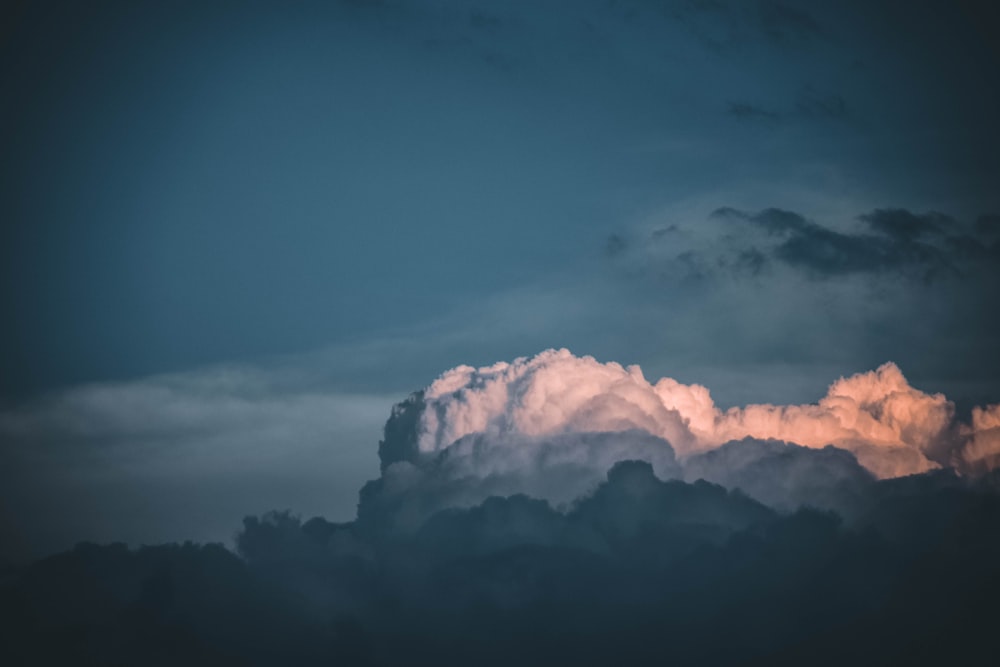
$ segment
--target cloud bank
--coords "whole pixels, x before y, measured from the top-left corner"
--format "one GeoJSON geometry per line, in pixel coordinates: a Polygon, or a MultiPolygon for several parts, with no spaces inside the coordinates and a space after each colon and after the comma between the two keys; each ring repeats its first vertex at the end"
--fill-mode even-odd
{"type": "Polygon", "coordinates": [[[58,664],[81,658],[100,664],[470,664],[589,664],[670,662],[674,664],[928,663],[977,660],[990,653],[1000,557],[1000,480],[997,476],[1000,406],[978,407],[964,424],[946,397],[914,389],[894,364],[837,380],[817,404],[717,407],[707,388],[666,378],[650,383],[639,369],[550,349],[537,356],[478,368],[455,367],[393,409],[379,446],[381,475],[361,488],[356,519],[338,524],[319,517],[304,521],[284,511],[247,517],[236,539],[237,552],[189,543],[139,548],[85,544],[21,569],[7,568],[0,580],[0,620],[15,639],[0,649],[4,664],[58,664]]]}
{"type": "Polygon", "coordinates": [[[121,540],[135,545],[175,539],[220,540],[231,536],[232,527],[244,514],[288,506],[337,518],[353,517],[357,486],[378,471],[365,444],[374,441],[397,394],[347,392],[316,379],[295,377],[289,368],[222,366],[126,381],[87,384],[0,411],[0,561],[20,561],[66,549],[81,540],[121,540]]]}

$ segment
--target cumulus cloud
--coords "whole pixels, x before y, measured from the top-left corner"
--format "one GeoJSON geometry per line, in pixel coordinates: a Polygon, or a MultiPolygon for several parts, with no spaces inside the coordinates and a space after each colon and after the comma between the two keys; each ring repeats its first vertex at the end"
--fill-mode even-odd
{"type": "MultiPolygon", "coordinates": [[[[894,364],[837,380],[816,404],[757,404],[721,409],[707,387],[666,378],[650,382],[640,368],[578,357],[565,350],[549,350],[535,356],[476,368],[459,365],[392,409],[379,449],[381,476],[363,487],[357,512],[384,532],[415,531],[431,516],[446,508],[475,506],[491,496],[526,494],[565,508],[600,484],[613,464],[625,460],[647,461],[659,479],[707,480],[745,492],[772,507],[788,511],[805,504],[847,512],[856,488],[870,480],[924,472],[944,466],[977,473],[998,465],[997,406],[975,409],[969,424],[960,423],[948,398],[913,388],[894,364]]],[[[272,374],[248,369],[222,368],[201,372],[85,386],[0,414],[5,506],[10,508],[3,518],[8,557],[61,548],[79,539],[126,539],[136,544],[169,537],[226,538],[233,520],[246,512],[285,506],[346,518],[354,514],[356,488],[374,471],[365,440],[373,440],[391,398],[378,395],[352,395],[281,382],[272,374]],[[199,518],[196,526],[176,516],[182,506],[199,518]]]]}
{"type": "Polygon", "coordinates": [[[667,440],[682,449],[691,444],[691,435],[678,413],[664,404],[651,389],[638,366],[623,367],[616,363],[602,364],[590,357],[576,357],[567,350],[549,350],[529,359],[524,358],[477,369],[464,365],[445,373],[427,388],[422,398],[425,404],[417,446],[421,454],[440,451],[465,436],[476,433],[502,438],[511,434],[540,437],[564,433],[642,430],[667,440]]]}
{"type": "Polygon", "coordinates": [[[922,472],[939,466],[931,457],[948,447],[955,407],[941,394],[927,394],[910,386],[898,367],[890,362],[875,370],[840,379],[832,384],[826,396],[814,405],[751,405],[722,412],[711,406],[704,407],[702,420],[695,425],[706,442],[715,443],[746,437],[777,439],[817,448],[832,444],[854,453],[862,464],[881,479],[922,472]]]}
{"type": "MultiPolygon", "coordinates": [[[[449,466],[457,475],[482,479],[564,464],[599,472],[615,460],[634,457],[651,461],[659,475],[672,476],[673,454],[683,463],[690,457],[745,438],[782,441],[817,450],[830,445],[851,452],[868,471],[881,478],[925,472],[951,462],[956,447],[965,446],[954,417],[954,405],[944,395],[926,393],[909,385],[899,368],[891,363],[834,382],[819,403],[800,405],[753,404],[724,410],[715,405],[708,388],[664,377],[651,384],[639,367],[600,362],[591,357],[578,357],[563,349],[476,369],[468,366],[453,368],[397,409],[387,428],[381,451],[383,469],[404,461],[418,468],[449,466]],[[611,433],[621,434],[613,440],[597,436],[611,433]]],[[[986,424],[986,417],[975,416],[976,424],[986,424]]]]}
{"type": "Polygon", "coordinates": [[[492,496],[526,494],[564,508],[596,487],[616,462],[633,459],[648,462],[659,479],[706,480],[740,490],[771,507],[787,512],[806,505],[855,516],[858,500],[874,480],[919,474],[949,466],[965,474],[991,469],[997,462],[996,408],[977,409],[969,426],[956,421],[954,404],[943,395],[927,393],[911,386],[898,367],[889,362],[876,369],[836,380],[818,403],[785,405],[757,404],[721,409],[706,387],[665,378],[650,383],[638,367],[576,356],[564,349],[477,368],[459,365],[393,409],[379,447],[382,475],[362,488],[358,517],[382,533],[413,533],[432,515],[447,508],[474,506],[492,496]]]}

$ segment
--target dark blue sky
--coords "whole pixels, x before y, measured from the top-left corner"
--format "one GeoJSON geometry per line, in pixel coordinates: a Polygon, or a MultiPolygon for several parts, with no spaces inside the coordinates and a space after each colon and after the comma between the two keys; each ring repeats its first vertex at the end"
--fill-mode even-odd
{"type": "MultiPolygon", "coordinates": [[[[996,16],[976,3],[621,1],[542,2],[344,1],[293,3],[13,3],[0,21],[0,313],[0,386],[7,470],[24,478],[21,501],[49,484],[107,509],[157,475],[168,498],[180,482],[233,505],[204,535],[240,512],[282,506],[350,514],[357,485],[375,466],[374,445],[390,404],[458,363],[482,364],[559,346],[710,386],[719,403],[816,400],[833,378],[893,360],[924,390],[945,392],[962,406],[1000,400],[996,289],[1000,281],[1000,97],[996,16]],[[235,445],[247,420],[235,400],[270,401],[276,424],[301,410],[318,418],[285,478],[270,469],[269,448],[300,433],[260,437],[251,456],[235,445]],[[133,400],[156,434],[131,430],[113,408],[133,400]],[[215,472],[229,456],[250,461],[222,494],[215,472]],[[323,466],[335,471],[308,485],[297,474],[323,466]],[[185,443],[172,468],[159,457],[176,442],[185,443]],[[154,465],[133,441],[157,441],[154,465]],[[146,472],[116,473],[124,457],[146,472]],[[114,490],[96,500],[90,489],[99,483],[114,490]],[[190,425],[199,405],[213,415],[190,425]],[[323,438],[344,443],[324,451],[323,438]]],[[[170,512],[151,500],[150,521],[168,525],[170,512]]],[[[60,535],[22,537],[25,544],[58,544],[60,535]]]]}

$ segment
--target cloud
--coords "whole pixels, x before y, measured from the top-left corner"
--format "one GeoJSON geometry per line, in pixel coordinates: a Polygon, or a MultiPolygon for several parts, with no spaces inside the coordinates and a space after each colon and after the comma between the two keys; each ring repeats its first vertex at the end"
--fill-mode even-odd
{"type": "MultiPolygon", "coordinates": [[[[893,364],[835,381],[818,404],[717,408],[707,388],[664,378],[650,384],[639,369],[550,349],[533,357],[481,367],[456,366],[391,410],[379,448],[381,475],[361,488],[357,517],[342,523],[278,512],[246,517],[232,552],[218,545],[176,544],[142,547],[85,544],[22,568],[8,568],[0,578],[0,618],[12,639],[0,647],[3,664],[60,664],[72,659],[101,663],[312,664],[528,664],[668,661],[675,664],[794,663],[835,641],[837,661],[896,663],[930,655],[973,661],[994,649],[984,623],[1000,590],[996,570],[1000,557],[1000,486],[992,465],[1000,422],[1000,405],[975,410],[969,424],[957,423],[946,397],[915,390],[893,364]],[[935,468],[932,458],[951,457],[961,471],[935,468]],[[914,631],[932,639],[914,644],[906,639],[914,631]]],[[[203,388],[198,398],[270,395],[248,382],[189,377],[158,384],[203,388]]],[[[124,420],[128,433],[143,433],[143,419],[124,420]]],[[[74,427],[93,433],[85,418],[74,427]]]]}
{"type": "Polygon", "coordinates": [[[896,277],[927,283],[995,273],[993,266],[997,251],[984,224],[966,225],[944,214],[933,212],[920,214],[899,208],[878,209],[856,216],[860,226],[852,222],[835,227],[820,224],[794,211],[771,207],[753,213],[730,207],[720,207],[711,212],[705,221],[674,226],[677,231],[668,244],[656,228],[649,236],[644,261],[675,265],[682,270],[684,265],[698,265],[700,274],[720,277],[749,265],[756,276],[767,262],[774,262],[816,280],[833,280],[861,275],[896,277]],[[664,256],[657,244],[673,253],[664,256]]]}
{"type": "Polygon", "coordinates": [[[603,261],[601,270],[613,298],[606,299],[605,316],[590,327],[625,328],[644,343],[612,350],[564,335],[558,339],[573,348],[612,358],[643,360],[643,369],[711,386],[717,402],[726,406],[761,401],[796,403],[804,394],[817,401],[825,380],[894,359],[914,384],[945,392],[967,419],[971,406],[997,402],[998,357],[994,352],[1000,316],[989,306],[1000,286],[1000,246],[970,220],[946,214],[885,207],[860,209],[833,201],[802,203],[804,209],[827,211],[816,218],[795,207],[733,208],[702,200],[674,206],[618,232],[628,243],[624,252],[603,261]],[[800,382],[794,391],[787,376],[794,368],[808,371],[811,382],[800,382]],[[940,349],[945,340],[947,353],[927,354],[929,349],[940,349]],[[779,382],[776,371],[787,377],[779,382]]]}
{"type": "Polygon", "coordinates": [[[576,357],[566,350],[548,350],[530,359],[524,358],[477,369],[464,365],[446,372],[425,390],[423,399],[426,403],[417,444],[421,453],[439,452],[467,434],[481,433],[503,437],[510,434],[543,437],[561,433],[642,430],[671,441],[679,450],[690,444],[691,438],[678,413],[667,408],[652,390],[638,366],[623,367],[615,363],[602,364],[589,357],[576,357]]]}
{"type": "Polygon", "coordinates": [[[863,466],[881,478],[924,472],[938,465],[933,459],[949,446],[955,407],[941,394],[927,394],[909,386],[898,367],[888,362],[877,370],[841,379],[832,384],[826,396],[815,405],[780,406],[756,405],[730,409],[724,413],[713,410],[711,423],[704,419],[698,426],[707,442],[745,437],[773,438],[811,447],[822,447],[830,443],[853,452],[863,466]]]}
{"type": "Polygon", "coordinates": [[[727,109],[729,114],[740,120],[755,120],[771,122],[781,121],[782,113],[745,102],[729,102],[727,109]]]}
{"type": "Polygon", "coordinates": [[[794,212],[771,208],[752,214],[730,208],[719,208],[711,216],[721,220],[749,223],[765,231],[772,239],[769,250],[770,256],[813,277],[825,278],[862,273],[897,272],[929,279],[945,274],[952,270],[951,260],[944,248],[920,241],[919,238],[949,219],[935,214],[919,216],[900,209],[879,210],[859,217],[877,233],[848,233],[821,226],[794,212]]]}
{"type": "MultiPolygon", "coordinates": [[[[851,512],[855,498],[871,480],[917,474],[952,465],[964,471],[987,469],[993,459],[981,453],[992,435],[980,417],[969,427],[955,419],[955,407],[943,394],[929,394],[912,387],[895,364],[837,380],[817,403],[798,405],[752,404],[723,410],[715,404],[707,387],[664,378],[650,383],[637,366],[602,363],[589,356],[578,357],[563,349],[482,367],[460,366],[443,373],[437,380],[393,409],[379,446],[381,477],[362,487],[358,518],[380,534],[412,534],[434,514],[449,508],[476,506],[490,497],[526,494],[564,508],[596,487],[610,467],[623,460],[647,461],[660,479],[710,480],[744,492],[772,507],[789,510],[805,505],[851,512]]],[[[775,215],[772,222],[779,226],[796,222],[775,215]]]]}
{"type": "Polygon", "coordinates": [[[991,470],[1000,467],[1000,404],[983,407],[975,406],[972,411],[971,425],[960,427],[962,434],[966,437],[966,442],[959,452],[956,464],[969,466],[975,469],[984,469],[991,470]]]}
{"type": "Polygon", "coordinates": [[[915,214],[905,209],[891,208],[889,209],[876,209],[870,213],[861,215],[859,219],[868,224],[873,230],[903,242],[911,242],[921,237],[938,235],[944,233],[946,229],[956,227],[956,221],[949,217],[939,213],[915,214]]]}
{"type": "Polygon", "coordinates": [[[856,512],[857,499],[866,492],[875,479],[874,475],[858,463],[857,458],[848,451],[829,445],[820,449],[804,447],[775,440],[763,440],[746,438],[728,442],[715,449],[694,456],[684,464],[684,478],[689,481],[701,479],[733,489],[738,489],[770,507],[783,511],[790,511],[805,506],[837,511],[843,514],[856,512]]]}
{"type": "Polygon", "coordinates": [[[352,516],[356,487],[377,470],[363,443],[374,441],[394,396],[375,393],[347,393],[303,377],[282,377],[290,371],[229,365],[190,372],[148,377],[139,380],[88,384],[0,411],[0,471],[3,506],[19,508],[4,525],[2,557],[19,559],[68,547],[80,539],[120,539],[136,544],[173,539],[227,539],[233,522],[247,512],[285,506],[344,517],[352,516]]]}
{"type": "Polygon", "coordinates": [[[872,484],[862,501],[859,520],[848,526],[833,513],[809,510],[780,514],[741,494],[710,483],[659,480],[648,463],[627,460],[614,466],[594,490],[564,511],[523,495],[489,498],[476,506],[438,511],[413,533],[375,534],[365,520],[336,524],[317,518],[304,522],[283,512],[248,518],[238,539],[239,556],[214,545],[174,544],[128,550],[122,545],[82,545],[7,576],[0,584],[0,611],[10,638],[0,649],[6,664],[59,664],[70,660],[119,663],[252,664],[439,664],[551,664],[553,658],[580,665],[666,660],[674,664],[800,664],[801,657],[831,651],[839,662],[917,663],[929,657],[975,661],[992,654],[992,604],[1000,590],[995,576],[1000,547],[1000,496],[988,487],[934,475],[872,484]]]}
{"type": "MultiPolygon", "coordinates": [[[[745,438],[781,441],[820,450],[829,445],[851,452],[862,466],[879,478],[919,473],[952,463],[955,452],[964,445],[953,404],[943,394],[928,394],[909,385],[899,368],[890,362],[876,370],[838,379],[817,404],[793,405],[754,404],[723,410],[716,406],[707,388],[666,378],[648,382],[639,367],[599,362],[591,357],[576,357],[566,350],[549,350],[536,356],[479,368],[461,366],[445,373],[422,392],[398,407],[387,425],[380,451],[383,471],[400,462],[422,471],[448,469],[450,478],[485,480],[514,475],[537,475],[566,465],[578,469],[585,480],[601,474],[615,459],[640,458],[652,462],[660,476],[674,476],[674,453],[684,466],[690,457],[745,438]]],[[[770,221],[776,225],[796,224],[794,219],[776,216],[770,221]]],[[[538,492],[551,500],[564,500],[547,494],[543,486],[538,492]]]]}

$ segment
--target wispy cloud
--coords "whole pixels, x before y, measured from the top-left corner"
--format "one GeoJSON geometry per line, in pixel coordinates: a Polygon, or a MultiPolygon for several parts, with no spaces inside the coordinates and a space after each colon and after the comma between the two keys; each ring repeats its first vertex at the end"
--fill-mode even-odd
{"type": "Polygon", "coordinates": [[[352,515],[357,485],[377,468],[374,454],[368,445],[376,439],[394,395],[351,394],[291,381],[279,371],[248,367],[216,367],[179,374],[156,376],[131,381],[78,386],[0,413],[0,455],[3,461],[3,504],[17,509],[6,528],[9,546],[35,553],[66,547],[81,539],[121,539],[136,543],[184,537],[174,531],[181,515],[194,514],[184,522],[188,538],[227,540],[231,523],[250,507],[284,507],[343,516],[352,515]]]}

